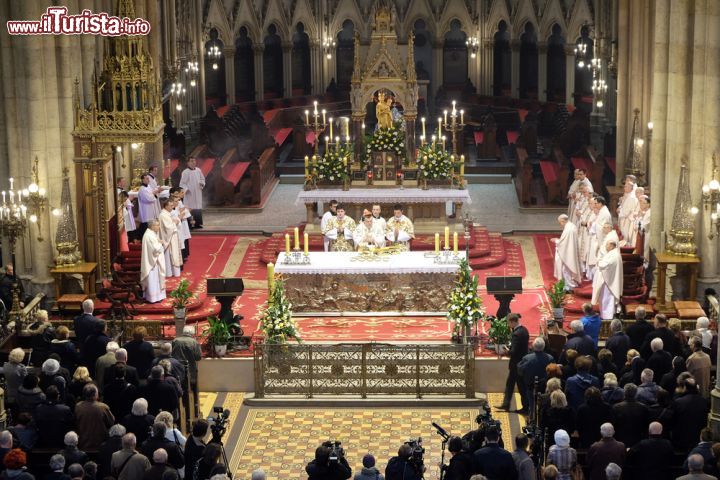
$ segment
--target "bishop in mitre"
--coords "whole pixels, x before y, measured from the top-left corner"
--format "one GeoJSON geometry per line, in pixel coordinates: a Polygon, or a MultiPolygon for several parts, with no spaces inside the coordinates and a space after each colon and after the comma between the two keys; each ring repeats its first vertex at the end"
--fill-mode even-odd
{"type": "Polygon", "coordinates": [[[354,220],[345,214],[344,206],[337,204],[336,211],[336,215],[328,220],[325,227],[322,231],[323,235],[329,240],[329,251],[334,252],[350,252],[355,250],[353,239],[353,234],[356,228],[356,224],[354,220]]]}
{"type": "Polygon", "coordinates": [[[403,214],[403,206],[397,203],[394,207],[394,214],[386,223],[386,239],[394,245],[400,246],[403,251],[410,251],[410,240],[415,239],[413,222],[403,214]]]}
{"type": "Polygon", "coordinates": [[[563,230],[560,239],[553,239],[556,244],[556,248],[554,264],[554,273],[556,280],[565,279],[565,290],[569,290],[578,286],[581,280],[582,273],[578,245],[577,226],[569,221],[568,215],[563,214],[558,217],[558,221],[563,230]]]}
{"type": "Polygon", "coordinates": [[[598,261],[597,268],[593,281],[592,304],[600,306],[600,315],[602,320],[612,320],[619,304],[623,289],[623,271],[622,258],[617,244],[613,238],[606,242],[605,249],[608,252],[598,261]]]}
{"type": "Polygon", "coordinates": [[[373,217],[370,211],[365,209],[363,213],[363,221],[355,228],[353,235],[353,239],[356,249],[361,250],[370,247],[385,247],[385,233],[378,223],[373,221],[373,217]]]}
{"type": "Polygon", "coordinates": [[[630,182],[626,182],[624,186],[624,195],[621,197],[620,204],[617,210],[619,227],[623,238],[629,246],[632,246],[631,240],[632,232],[632,226],[634,219],[634,215],[638,207],[639,202],[635,192],[635,185],[630,182]]]}
{"type": "Polygon", "coordinates": [[[159,215],[160,227],[160,237],[167,245],[165,252],[165,264],[167,277],[178,277],[181,275],[182,257],[182,244],[180,238],[179,226],[180,220],[178,216],[172,213],[176,205],[174,200],[168,198],[163,200],[163,209],[159,215]]]}
{"type": "Polygon", "coordinates": [[[140,278],[143,289],[143,297],[149,303],[156,303],[166,298],[165,281],[165,257],[164,252],[166,244],[159,237],[160,227],[159,220],[153,219],[148,222],[148,227],[142,239],[141,267],[140,278]]]}

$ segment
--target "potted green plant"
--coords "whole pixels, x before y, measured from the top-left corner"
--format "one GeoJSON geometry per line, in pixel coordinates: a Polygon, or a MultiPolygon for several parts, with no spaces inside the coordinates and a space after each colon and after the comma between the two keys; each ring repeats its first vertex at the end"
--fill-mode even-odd
{"type": "Polygon", "coordinates": [[[511,339],[512,332],[506,316],[501,318],[496,318],[490,321],[490,327],[488,330],[488,336],[495,349],[498,354],[502,353],[504,347],[508,345],[511,339]]]}
{"type": "Polygon", "coordinates": [[[214,316],[208,317],[208,325],[203,332],[203,336],[207,338],[208,342],[213,348],[216,354],[221,357],[225,355],[227,350],[227,347],[232,337],[231,330],[239,327],[238,323],[227,323],[214,316]]]}
{"type": "Polygon", "coordinates": [[[176,335],[180,334],[185,325],[186,315],[186,309],[191,299],[195,298],[195,294],[189,290],[189,282],[183,278],[178,284],[176,288],[169,293],[170,298],[172,298],[172,303],[176,326],[176,335]]]}
{"type": "Polygon", "coordinates": [[[565,289],[566,285],[564,279],[562,279],[550,285],[546,290],[553,312],[553,318],[560,328],[562,328],[564,317],[564,307],[567,302],[567,297],[568,295],[565,289]]]}

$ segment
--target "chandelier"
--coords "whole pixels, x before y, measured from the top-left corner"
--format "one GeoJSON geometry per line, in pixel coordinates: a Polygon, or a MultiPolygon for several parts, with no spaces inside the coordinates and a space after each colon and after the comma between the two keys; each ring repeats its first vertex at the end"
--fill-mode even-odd
{"type": "Polygon", "coordinates": [[[335,48],[336,44],[336,42],[332,39],[330,37],[326,37],[323,42],[322,47],[323,45],[323,50],[325,55],[328,60],[332,59],[332,53],[335,48]]]}
{"type": "Polygon", "coordinates": [[[470,37],[466,42],[466,46],[469,48],[471,58],[476,59],[479,48],[479,40],[477,37],[473,36],[474,37],[470,37]]]}
{"type": "Polygon", "coordinates": [[[218,45],[214,44],[208,50],[207,54],[209,58],[213,61],[212,66],[213,71],[219,69],[218,60],[222,55],[222,52],[218,45]]]}

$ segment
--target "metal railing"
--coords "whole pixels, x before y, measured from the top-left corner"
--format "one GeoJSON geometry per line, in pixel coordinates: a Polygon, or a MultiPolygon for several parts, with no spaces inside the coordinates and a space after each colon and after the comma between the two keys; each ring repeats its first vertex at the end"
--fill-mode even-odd
{"type": "Polygon", "coordinates": [[[420,398],[426,395],[456,395],[474,399],[474,354],[472,345],[394,345],[373,343],[328,345],[298,344],[287,344],[283,345],[256,343],[254,349],[255,397],[260,398],[276,395],[313,397],[317,395],[350,395],[365,398],[376,395],[410,395],[420,398]]]}

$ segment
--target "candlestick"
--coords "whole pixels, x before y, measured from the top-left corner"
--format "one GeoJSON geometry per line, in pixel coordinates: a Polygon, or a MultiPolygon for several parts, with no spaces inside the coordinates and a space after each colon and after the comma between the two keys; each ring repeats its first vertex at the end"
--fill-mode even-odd
{"type": "Polygon", "coordinates": [[[440,247],[440,235],[439,233],[435,233],[435,253],[439,253],[440,247]]]}
{"type": "Polygon", "coordinates": [[[3,205],[7,204],[6,203],[6,192],[4,191],[2,191],[3,205]]]}
{"type": "Polygon", "coordinates": [[[421,118],[422,130],[422,137],[420,138],[424,138],[426,134],[425,124],[426,120],[425,117],[423,117],[421,118]]]}
{"type": "Polygon", "coordinates": [[[11,176],[11,178],[9,178],[10,189],[12,192],[13,188],[13,184],[14,180],[11,176]]]}
{"type": "Polygon", "coordinates": [[[447,136],[442,136],[442,147],[443,151],[445,149],[446,137],[447,136]]]}
{"type": "Polygon", "coordinates": [[[309,241],[308,234],[306,231],[304,234],[304,254],[307,255],[308,255],[309,251],[309,241]]]}
{"type": "Polygon", "coordinates": [[[11,189],[9,192],[10,199],[10,203],[12,204],[16,203],[14,201],[14,193],[11,189]]]}
{"type": "Polygon", "coordinates": [[[267,279],[269,292],[272,293],[272,291],[274,287],[274,264],[271,262],[267,264],[267,279]]]}
{"type": "Polygon", "coordinates": [[[345,118],[345,136],[348,137],[348,143],[349,141],[349,118],[345,118]]]}
{"type": "Polygon", "coordinates": [[[445,239],[444,247],[445,249],[449,249],[450,244],[449,243],[449,236],[450,230],[448,226],[446,226],[444,230],[444,241],[445,239]]]}
{"type": "Polygon", "coordinates": [[[464,175],[465,166],[464,164],[464,160],[463,156],[461,156],[460,173],[460,177],[463,177],[464,175]]]}
{"type": "Polygon", "coordinates": [[[294,248],[295,250],[299,250],[300,246],[299,241],[299,229],[300,228],[296,227],[294,229],[294,248]]]}
{"type": "Polygon", "coordinates": [[[289,234],[285,234],[285,251],[286,255],[289,255],[290,253],[290,236],[289,234]]]}
{"type": "Polygon", "coordinates": [[[464,124],[464,110],[460,110],[460,123],[463,124],[464,124]]]}
{"type": "Polygon", "coordinates": [[[333,119],[331,116],[330,120],[329,129],[329,134],[330,138],[333,138],[333,119]]]}
{"type": "Polygon", "coordinates": [[[458,251],[458,234],[459,233],[455,232],[453,234],[453,253],[457,255],[458,251]]]}

